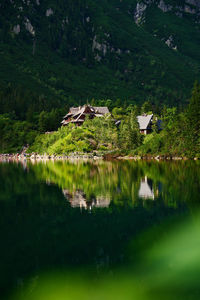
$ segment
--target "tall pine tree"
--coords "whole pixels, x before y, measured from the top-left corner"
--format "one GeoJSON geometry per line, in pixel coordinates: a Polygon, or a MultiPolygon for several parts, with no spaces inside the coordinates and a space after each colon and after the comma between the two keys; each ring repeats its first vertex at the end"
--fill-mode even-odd
{"type": "Polygon", "coordinates": [[[193,154],[200,154],[200,84],[196,81],[193,88],[192,95],[186,114],[187,121],[188,125],[187,131],[187,139],[188,149],[190,149],[190,153],[193,154]]]}

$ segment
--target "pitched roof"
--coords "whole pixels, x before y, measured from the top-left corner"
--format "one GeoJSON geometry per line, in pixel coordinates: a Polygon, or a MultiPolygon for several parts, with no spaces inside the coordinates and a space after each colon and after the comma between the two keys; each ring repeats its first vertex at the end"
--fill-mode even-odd
{"type": "Polygon", "coordinates": [[[75,107],[71,107],[68,114],[67,114],[63,117],[66,118],[70,116],[71,116],[75,117],[80,114],[84,114],[84,111],[87,106],[89,107],[92,113],[98,114],[102,115],[107,114],[109,113],[109,109],[106,107],[93,107],[89,105],[85,105],[83,106],[75,107]]]}
{"type": "Polygon", "coordinates": [[[153,114],[149,115],[147,115],[137,116],[137,118],[139,125],[140,130],[144,130],[147,129],[149,125],[151,120],[152,120],[153,116],[153,114]]]}
{"type": "Polygon", "coordinates": [[[109,112],[109,111],[108,107],[94,107],[95,111],[95,113],[104,114],[110,113],[109,112]]]}
{"type": "Polygon", "coordinates": [[[74,114],[78,112],[81,108],[82,107],[71,107],[70,109],[70,113],[74,114]]]}
{"type": "Polygon", "coordinates": [[[73,115],[73,117],[80,115],[78,114],[83,114],[85,110],[85,106],[79,108],[78,109],[73,115]]]}

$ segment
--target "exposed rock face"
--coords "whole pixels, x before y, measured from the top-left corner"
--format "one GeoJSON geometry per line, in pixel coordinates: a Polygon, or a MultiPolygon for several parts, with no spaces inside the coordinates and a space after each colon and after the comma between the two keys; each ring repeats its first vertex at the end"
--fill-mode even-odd
{"type": "Polygon", "coordinates": [[[25,22],[24,22],[26,30],[33,36],[35,36],[35,31],[29,19],[27,18],[25,18],[25,22]]]}
{"type": "MultiPolygon", "coordinates": [[[[93,40],[92,49],[93,53],[96,49],[97,50],[102,53],[103,56],[105,56],[108,50],[108,46],[107,45],[105,42],[101,43],[100,44],[97,40],[97,36],[95,35],[93,40]]],[[[96,60],[99,61],[101,60],[101,56],[100,58],[99,53],[97,53],[95,57],[96,60]]]]}
{"type": "Polygon", "coordinates": [[[139,25],[140,25],[145,22],[145,11],[147,7],[147,5],[145,3],[141,2],[139,3],[137,3],[136,8],[134,14],[134,19],[136,24],[139,25]]]}
{"type": "Polygon", "coordinates": [[[20,25],[18,24],[13,27],[13,31],[15,34],[19,34],[21,29],[20,30],[20,25]]]}
{"type": "Polygon", "coordinates": [[[185,5],[184,8],[184,12],[192,14],[195,14],[196,13],[196,9],[195,8],[191,8],[190,6],[185,5]]]}
{"type": "Polygon", "coordinates": [[[46,10],[46,16],[48,17],[52,15],[53,15],[54,11],[53,13],[53,10],[50,8],[46,10]]]}
{"type": "Polygon", "coordinates": [[[174,9],[176,11],[175,14],[180,17],[182,17],[182,14],[183,12],[191,14],[196,14],[200,9],[200,1],[198,0],[187,0],[183,1],[181,5],[172,6],[172,5],[166,3],[166,1],[162,0],[160,0],[159,4],[158,2],[158,7],[165,13],[173,10],[174,9]]]}
{"type": "Polygon", "coordinates": [[[178,6],[174,1],[174,4],[173,4],[167,0],[145,0],[141,1],[138,1],[134,12],[134,18],[135,22],[137,25],[141,25],[145,23],[146,13],[147,9],[151,6],[156,6],[160,9],[165,13],[173,11],[176,16],[177,16],[182,18],[184,13],[191,14],[191,15],[200,16],[200,0],[188,0],[182,1],[182,3],[177,2],[178,6]]]}
{"type": "MultiPolygon", "coordinates": [[[[117,81],[119,80],[123,87],[132,82],[137,82],[138,96],[144,92],[154,90],[160,85],[165,85],[159,78],[168,77],[168,63],[168,55],[174,56],[174,61],[184,65],[181,55],[190,57],[194,54],[195,63],[192,67],[195,77],[199,69],[200,53],[199,49],[200,13],[200,0],[139,0],[127,1],[123,0],[113,1],[86,0],[82,1],[60,0],[9,0],[0,2],[0,7],[6,14],[0,16],[0,23],[4,26],[4,30],[0,30],[0,35],[5,36],[4,32],[10,34],[11,44],[15,39],[28,44],[29,53],[36,54],[43,46],[48,48],[55,55],[59,56],[70,64],[81,64],[90,71],[94,66],[100,68],[104,65],[112,71],[117,81]],[[199,50],[192,51],[192,47],[199,50]]],[[[51,85],[61,86],[61,93],[66,94],[63,86],[68,85],[67,81],[52,80],[54,74],[45,77],[45,86],[51,85]]],[[[176,80],[176,71],[171,81],[176,80]]],[[[69,93],[76,88],[69,89],[69,93]]],[[[181,73],[179,82],[182,81],[181,73]]],[[[115,94],[115,89],[110,92],[115,94]]]]}
{"type": "Polygon", "coordinates": [[[185,0],[186,3],[192,5],[196,6],[196,7],[200,8],[200,1],[198,0],[185,0]]]}
{"type": "Polygon", "coordinates": [[[172,10],[173,7],[171,5],[165,4],[164,0],[160,0],[159,5],[158,3],[158,7],[164,12],[167,12],[172,10]]]}
{"type": "Polygon", "coordinates": [[[170,48],[174,50],[177,50],[177,46],[174,44],[174,40],[172,35],[170,36],[169,37],[165,42],[166,45],[170,48]]]}

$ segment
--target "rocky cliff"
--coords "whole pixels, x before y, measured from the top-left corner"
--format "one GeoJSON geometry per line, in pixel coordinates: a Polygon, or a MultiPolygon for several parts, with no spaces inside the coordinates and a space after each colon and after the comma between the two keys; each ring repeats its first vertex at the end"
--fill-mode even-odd
{"type": "Polygon", "coordinates": [[[199,78],[200,66],[200,0],[144,0],[140,1],[128,0],[35,0],[2,0],[0,4],[0,37],[3,42],[0,48],[0,54],[3,64],[0,70],[0,82],[15,82],[16,76],[18,83],[31,89],[30,82],[35,82],[36,89],[44,88],[56,97],[73,97],[77,98],[108,97],[113,99],[118,97],[139,100],[150,96],[158,101],[166,99],[184,98],[190,89],[194,80],[199,78]],[[7,70],[12,68],[12,76],[7,70]]]}

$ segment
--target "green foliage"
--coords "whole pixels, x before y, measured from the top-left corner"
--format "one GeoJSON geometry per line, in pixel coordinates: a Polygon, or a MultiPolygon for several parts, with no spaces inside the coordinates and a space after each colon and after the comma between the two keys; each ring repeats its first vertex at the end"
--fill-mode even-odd
{"type": "Polygon", "coordinates": [[[144,144],[136,150],[136,154],[137,153],[141,155],[151,154],[153,155],[160,154],[162,150],[163,143],[162,134],[164,133],[157,134],[151,133],[153,134],[147,135],[144,139],[144,144]]]}
{"type": "Polygon", "coordinates": [[[89,152],[93,150],[107,150],[120,149],[128,151],[137,147],[141,143],[142,139],[138,129],[138,124],[136,120],[136,116],[132,113],[129,113],[128,115],[122,122],[119,129],[116,128],[115,122],[111,117],[107,116],[99,118],[95,118],[92,120],[87,119],[81,127],[77,127],[73,125],[69,125],[65,127],[60,128],[58,131],[47,134],[41,135],[37,137],[34,144],[29,150],[41,153],[56,154],[66,154],[72,152],[89,152]]]}
{"type": "MultiPolygon", "coordinates": [[[[164,13],[157,7],[158,1],[149,4],[145,14],[145,22],[137,27],[132,16],[137,4],[137,0],[118,1],[108,1],[88,0],[82,1],[62,0],[58,1],[50,0],[44,1],[38,5],[34,2],[30,3],[26,1],[19,0],[15,3],[3,0],[0,7],[4,12],[0,17],[0,37],[1,41],[0,50],[0,83],[4,88],[8,83],[23,91],[15,94],[11,102],[16,100],[24,103],[24,108],[29,105],[32,97],[41,98],[40,109],[34,106],[34,111],[50,110],[43,107],[55,103],[66,103],[70,105],[81,100],[82,105],[88,99],[110,99],[114,102],[117,98],[121,99],[120,107],[125,100],[130,103],[136,101],[141,103],[149,97],[156,103],[177,104],[186,100],[194,80],[199,77],[199,61],[200,57],[199,38],[199,25],[196,19],[197,15],[189,17],[185,13],[181,19],[175,14],[176,9],[169,13],[164,13]],[[178,50],[175,51],[166,46],[165,41],[172,35],[178,50]],[[27,30],[25,20],[28,18],[36,34],[32,34],[27,30]],[[46,16],[47,8],[52,8],[52,15],[46,16]],[[20,25],[20,32],[14,33],[15,25],[20,25]],[[27,94],[25,98],[23,92],[27,94]]],[[[177,1],[171,3],[176,8],[177,1]]],[[[9,110],[4,111],[0,109],[0,113],[5,113],[9,110]]],[[[17,114],[23,114],[17,109],[17,114]]],[[[7,106],[11,105],[7,101],[7,106]]]]}
{"type": "Polygon", "coordinates": [[[199,82],[195,82],[190,101],[188,108],[186,112],[187,124],[187,132],[186,134],[188,146],[190,147],[190,151],[194,153],[200,153],[200,84],[197,83],[199,82]]]}
{"type": "Polygon", "coordinates": [[[113,117],[117,120],[122,120],[120,119],[124,118],[125,114],[126,114],[125,110],[121,107],[114,107],[112,111],[112,113],[113,117]]]}
{"type": "Polygon", "coordinates": [[[34,143],[29,150],[30,152],[34,151],[34,152],[50,154],[50,155],[55,154],[67,154],[74,151],[83,152],[88,152],[92,151],[93,147],[92,140],[93,136],[92,132],[81,127],[76,127],[73,125],[68,125],[70,126],[60,128],[59,130],[51,133],[43,134],[37,137],[34,143]]]}
{"type": "Polygon", "coordinates": [[[182,162],[178,163],[160,162],[95,162],[91,164],[84,162],[55,162],[51,161],[46,163],[27,164],[27,173],[20,164],[0,164],[0,182],[1,224],[0,231],[3,242],[0,247],[1,265],[0,281],[1,289],[1,299],[60,299],[139,299],[158,300],[163,299],[198,299],[199,291],[199,215],[198,211],[199,203],[199,186],[200,178],[198,162],[182,162]],[[108,207],[85,210],[71,207],[69,202],[62,193],[62,189],[73,195],[78,191],[83,192],[87,202],[106,200],[108,207]],[[152,183],[155,196],[155,201],[138,197],[141,182],[143,182],[145,175],[152,183]],[[187,224],[185,216],[191,215],[191,220],[187,224]],[[62,279],[58,274],[59,270],[62,274],[62,279]],[[170,267],[173,261],[175,266],[170,267]]]}
{"type": "Polygon", "coordinates": [[[11,120],[8,115],[0,115],[0,152],[3,153],[17,152],[22,149],[23,146],[29,144],[33,143],[34,140],[37,135],[37,131],[34,128],[33,124],[29,123],[26,121],[19,121],[11,120]]]}
{"type": "Polygon", "coordinates": [[[38,123],[38,127],[39,131],[43,132],[47,131],[51,131],[56,130],[59,126],[60,128],[60,124],[63,114],[64,114],[63,110],[56,109],[52,109],[50,112],[42,111],[39,116],[38,123]]]}
{"type": "MultiPolygon", "coordinates": [[[[200,99],[200,88],[198,83],[195,83],[190,102],[188,106],[184,111],[180,111],[175,107],[168,107],[164,106],[160,116],[154,113],[152,129],[152,133],[144,137],[139,131],[138,123],[136,117],[140,111],[150,110],[149,101],[145,102],[141,108],[135,105],[130,105],[126,108],[118,107],[113,108],[111,117],[108,115],[101,118],[86,119],[81,127],[77,127],[71,124],[65,127],[61,127],[56,131],[60,124],[62,117],[66,111],[62,109],[53,109],[50,111],[42,111],[39,115],[31,117],[30,112],[27,113],[27,119],[32,119],[35,124],[25,121],[19,121],[14,113],[0,115],[0,127],[1,139],[0,146],[1,152],[12,152],[19,151],[25,144],[32,144],[28,151],[33,152],[52,154],[67,154],[73,152],[77,152],[106,151],[115,150],[119,152],[146,155],[157,155],[159,154],[172,156],[176,155],[190,157],[199,156],[200,150],[200,111],[199,107],[200,99]],[[157,126],[157,119],[162,119],[161,126],[162,130],[157,126]],[[115,120],[120,120],[120,125],[115,125],[115,120]],[[46,134],[38,134],[42,133],[46,132],[46,134]]],[[[104,105],[111,100],[101,100],[97,104],[104,105]]],[[[152,106],[151,109],[157,109],[152,106]]]]}
{"type": "Polygon", "coordinates": [[[161,126],[163,130],[160,132],[156,128],[154,123],[153,127],[153,133],[146,136],[144,140],[143,145],[136,149],[135,153],[142,155],[154,155],[161,154],[169,156],[173,156],[200,157],[200,85],[196,82],[193,89],[191,98],[188,107],[183,111],[178,113],[177,108],[174,107],[170,108],[164,107],[162,113],[162,122],[161,126]]]}
{"type": "Polygon", "coordinates": [[[131,112],[126,119],[122,121],[120,126],[119,133],[119,142],[120,148],[127,152],[131,150],[133,150],[140,146],[142,142],[142,136],[139,131],[139,126],[135,115],[134,112],[131,112]]]}
{"type": "Polygon", "coordinates": [[[141,114],[145,113],[146,114],[152,114],[152,105],[149,100],[148,100],[144,102],[141,108],[141,114]]]}

